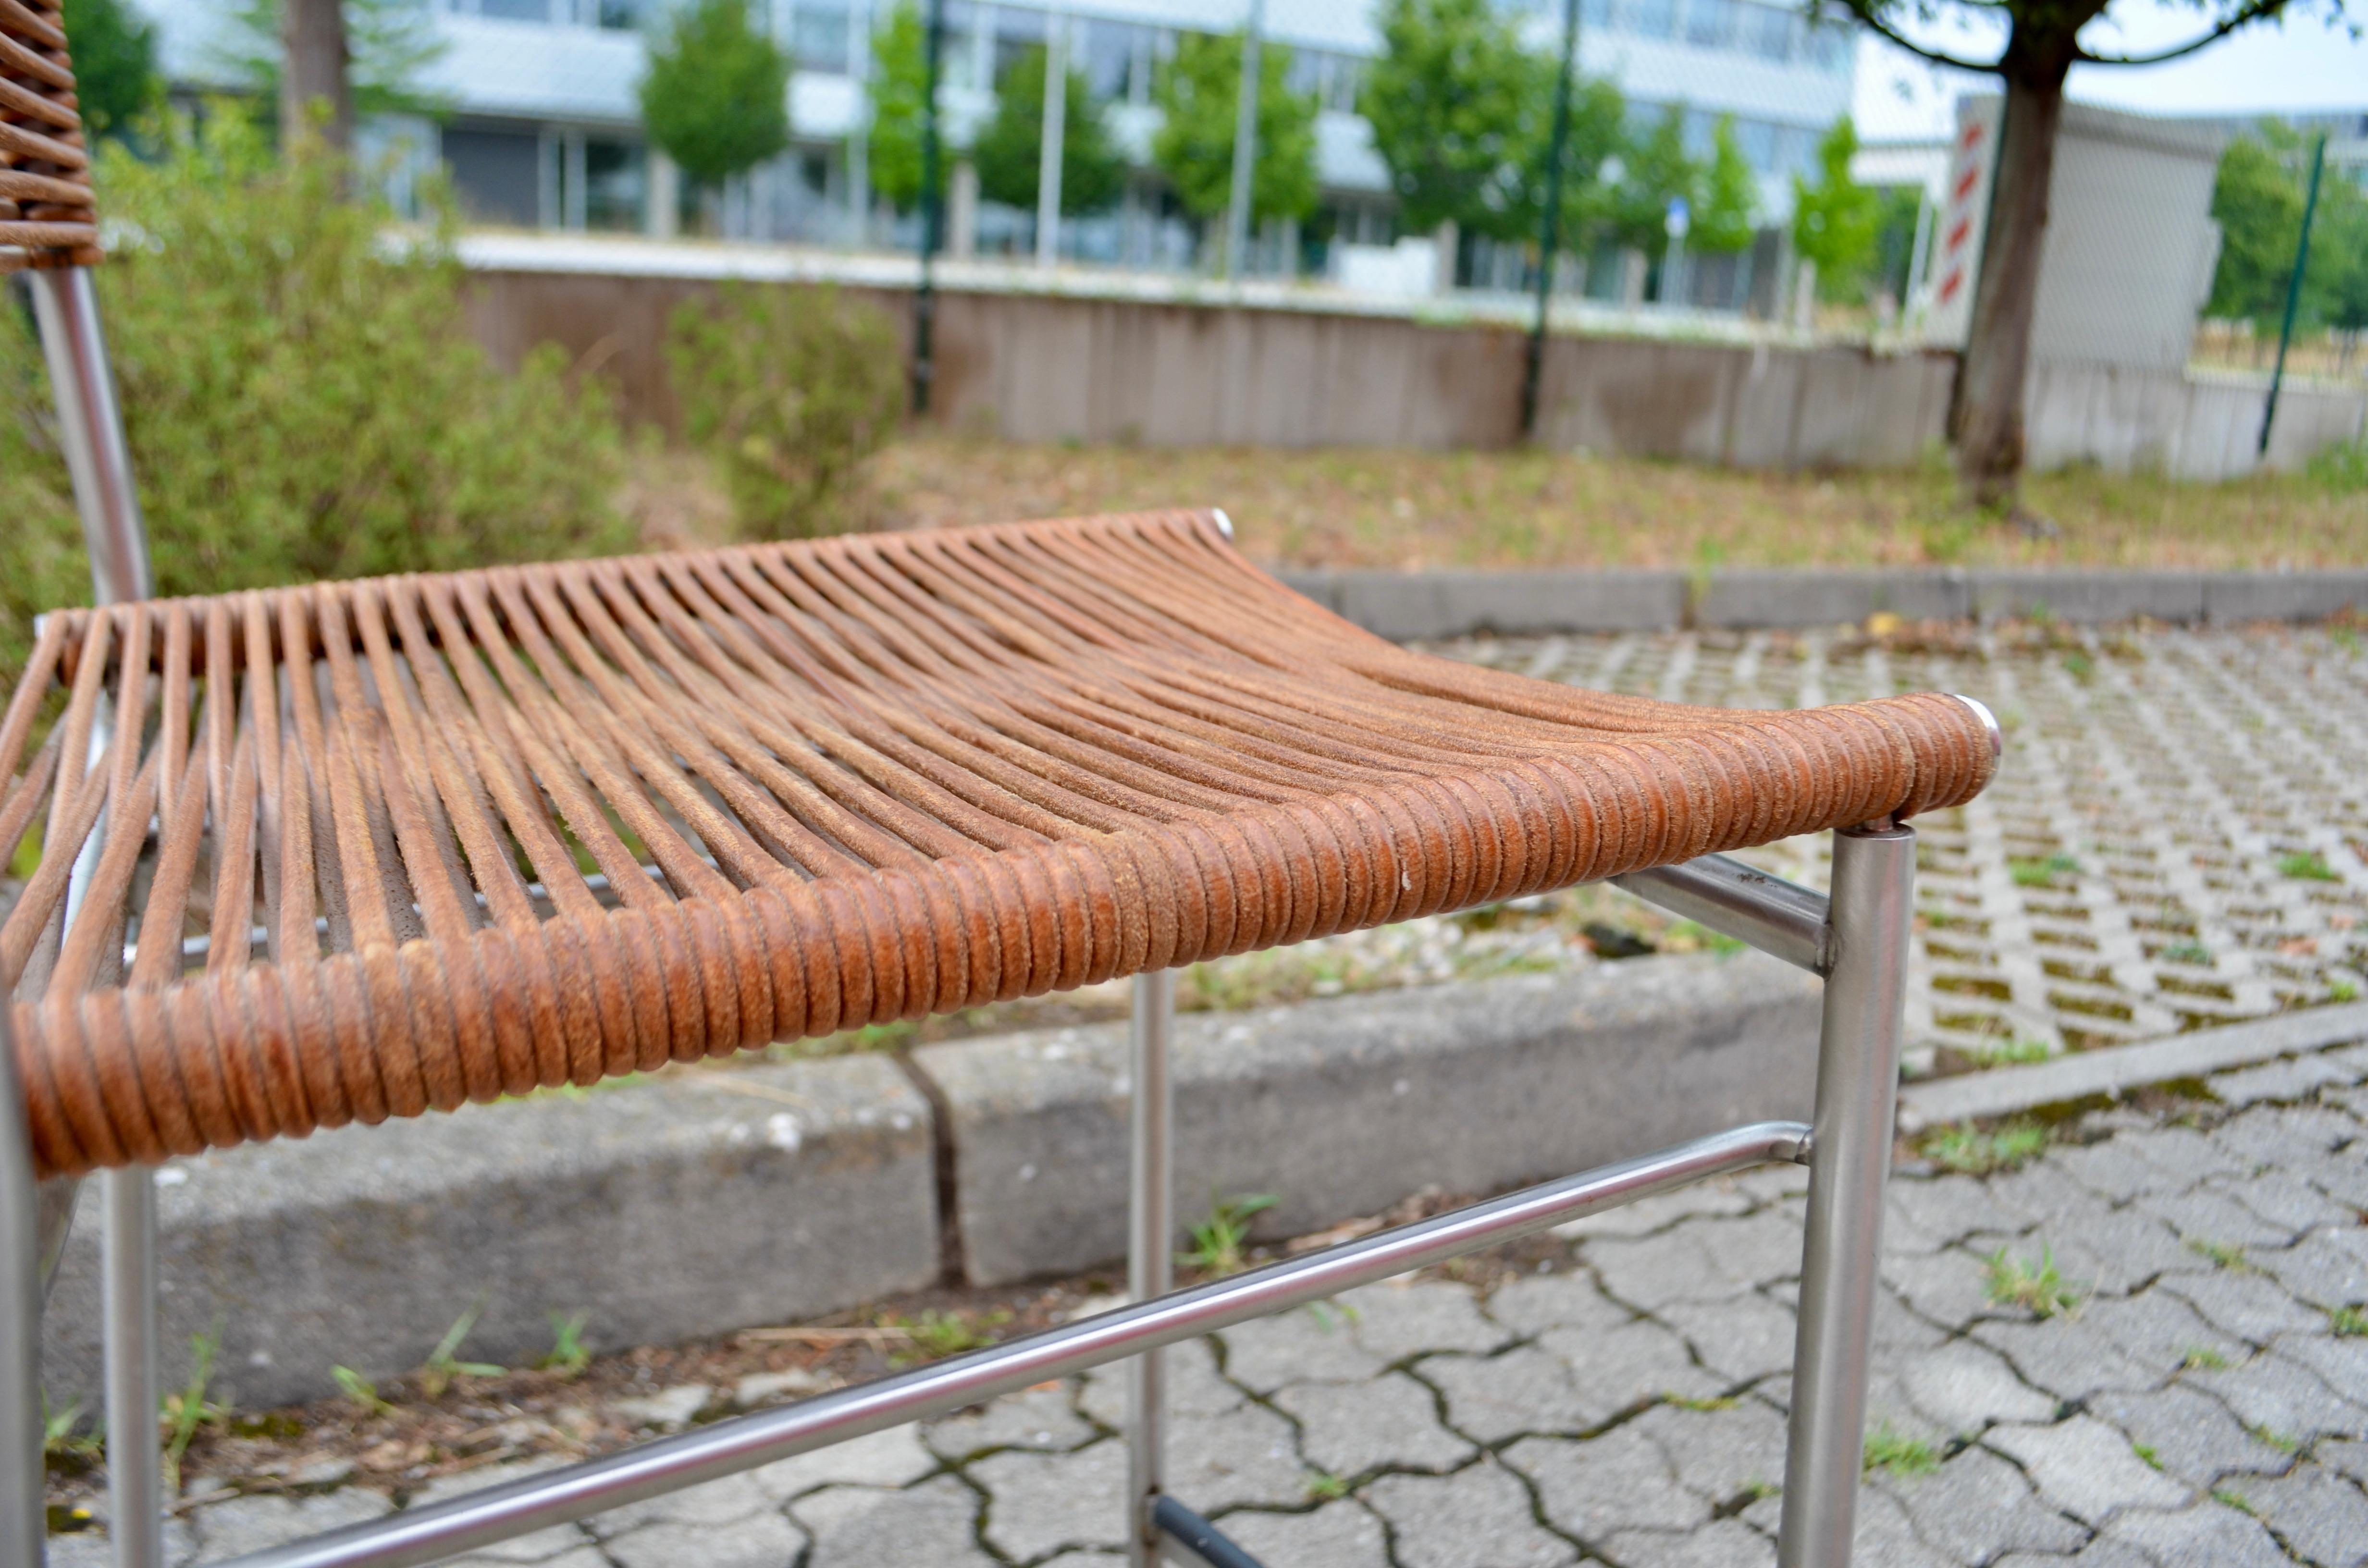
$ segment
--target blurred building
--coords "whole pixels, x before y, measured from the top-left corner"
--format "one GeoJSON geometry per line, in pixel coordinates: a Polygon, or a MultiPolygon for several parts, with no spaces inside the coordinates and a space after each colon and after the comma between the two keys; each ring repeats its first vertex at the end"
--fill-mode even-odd
{"type": "MultiPolygon", "coordinates": [[[[418,85],[444,108],[438,119],[380,120],[364,127],[365,144],[405,171],[443,163],[473,221],[521,228],[671,234],[689,226],[732,237],[849,245],[910,244],[912,224],[866,199],[864,138],[868,39],[887,19],[889,0],[757,0],[797,65],[791,90],[794,147],[719,197],[689,194],[646,145],[634,108],[653,0],[438,0],[430,24],[447,47],[418,85]]],[[[1581,71],[1617,81],[1640,124],[1679,108],[1690,149],[1706,158],[1718,119],[1731,116],[1738,146],[1761,177],[1762,221],[1773,230],[1789,216],[1791,174],[1812,168],[1816,140],[1850,106],[1854,40],[1846,30],[1806,23],[1796,6],[1753,0],[1582,0],[1581,71]]],[[[1200,237],[1150,165],[1153,73],[1183,31],[1236,31],[1247,11],[1242,0],[1082,0],[1056,10],[983,0],[946,0],[945,107],[957,142],[992,109],[996,84],[1019,53],[1060,27],[1136,171],[1118,210],[1064,222],[1061,251],[1076,260],[1159,267],[1190,266],[1200,237]]],[[[1336,243],[1387,244],[1395,237],[1395,204],[1356,98],[1377,42],[1374,0],[1267,0],[1264,36],[1290,48],[1292,84],[1318,96],[1319,212],[1296,233],[1264,235],[1260,271],[1324,269],[1336,243]]],[[[165,70],[184,91],[233,85],[229,0],[137,0],[161,24],[165,70]]],[[[975,207],[973,233],[962,236],[985,251],[1032,249],[1032,213],[975,207]]],[[[1516,257],[1465,246],[1466,282],[1518,284],[1516,257]]],[[[1554,49],[1561,27],[1559,0],[1518,0],[1539,48],[1554,49]]]]}

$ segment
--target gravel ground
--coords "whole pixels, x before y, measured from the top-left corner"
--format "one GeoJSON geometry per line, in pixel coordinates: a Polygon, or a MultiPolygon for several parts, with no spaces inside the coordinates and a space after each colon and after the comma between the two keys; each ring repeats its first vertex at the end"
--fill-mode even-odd
{"type": "MultiPolygon", "coordinates": [[[[1859,1559],[1891,1568],[2076,1562],[2093,1568],[2368,1563],[2368,1045],[2215,1078],[2211,1098],[2154,1115],[2129,1108],[2090,1117],[2030,1164],[1981,1177],[1909,1168],[1892,1185],[1859,1559]]],[[[1804,1173],[1786,1167],[1699,1187],[1581,1223],[1530,1272],[1474,1286],[1436,1277],[1389,1282],[1178,1348],[1170,1447],[1173,1489],[1277,1568],[1508,1568],[1595,1562],[1625,1568],[1773,1562],[1804,1173]]],[[[543,1533],[467,1562],[598,1568],[1116,1567],[1124,1463],[1121,1378],[1114,1368],[543,1533]]],[[[192,1508],[172,1527],[175,1562],[205,1562],[392,1508],[382,1494],[350,1486],[305,1496],[240,1496],[192,1508]]],[[[660,1428],[712,1397],[698,1387],[660,1392],[642,1417],[660,1428]]],[[[95,1530],[51,1543],[58,1568],[104,1562],[95,1530]]],[[[416,1502],[522,1473],[506,1465],[429,1487],[416,1502]]]]}

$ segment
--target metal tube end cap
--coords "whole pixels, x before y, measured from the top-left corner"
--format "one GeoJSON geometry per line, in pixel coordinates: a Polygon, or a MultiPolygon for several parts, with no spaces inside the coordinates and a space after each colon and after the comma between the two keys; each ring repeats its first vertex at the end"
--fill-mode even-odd
{"type": "Polygon", "coordinates": [[[1990,755],[1994,763],[2002,757],[2003,739],[2001,728],[1995,715],[1986,704],[1969,696],[1952,693],[1953,698],[1969,708],[1981,722],[1987,734],[1990,755]]]}
{"type": "Polygon", "coordinates": [[[1212,508],[1211,515],[1218,528],[1226,540],[1231,543],[1235,538],[1235,528],[1227,513],[1223,508],[1212,508]]]}

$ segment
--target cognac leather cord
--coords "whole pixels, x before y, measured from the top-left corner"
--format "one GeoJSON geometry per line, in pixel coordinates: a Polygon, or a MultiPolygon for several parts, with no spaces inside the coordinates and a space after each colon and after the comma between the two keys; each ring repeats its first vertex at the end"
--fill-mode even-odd
{"type": "Polygon", "coordinates": [[[0,724],[0,860],[39,823],[43,859],[0,932],[0,983],[13,992],[17,1062],[45,1176],[438,1109],[1450,911],[1800,834],[1962,803],[1995,766],[1980,715],[1940,694],[1789,712],[1718,710],[1580,690],[1409,652],[1358,630],[1248,566],[1208,515],[1167,512],[374,580],[51,614],[0,724]],[[74,922],[63,920],[68,868],[102,822],[106,837],[74,922]],[[184,937],[208,936],[203,969],[185,969],[184,937]]]}

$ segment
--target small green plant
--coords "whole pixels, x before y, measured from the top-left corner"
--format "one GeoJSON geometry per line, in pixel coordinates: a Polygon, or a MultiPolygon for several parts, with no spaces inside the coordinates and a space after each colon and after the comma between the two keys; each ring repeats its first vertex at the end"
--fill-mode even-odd
{"type": "Polygon", "coordinates": [[[2330,1329],[2339,1337],[2368,1336],[2368,1309],[2359,1305],[2344,1305],[2329,1312],[2330,1329]]]}
{"type": "Polygon", "coordinates": [[[2057,877],[2074,874],[2080,869],[2077,858],[2066,852],[2057,852],[2043,858],[2012,858],[2009,864],[2010,879],[2019,887],[2044,887],[2052,885],[2057,877]]]}
{"type": "Polygon", "coordinates": [[[1311,1469],[1304,1477],[1304,1488],[1307,1498],[1314,1502],[1326,1502],[1335,1500],[1347,1494],[1349,1487],[1345,1479],[1323,1471],[1311,1469]]]}
{"type": "Polygon", "coordinates": [[[1747,1500],[1754,1502],[1780,1494],[1782,1491],[1781,1485],[1759,1477],[1754,1477],[1746,1481],[1740,1489],[1741,1495],[1747,1500]]]}
{"type": "Polygon", "coordinates": [[[2257,1440],[2282,1452],[2292,1454],[2299,1451],[2301,1444],[2298,1438],[2260,1424],[2248,1424],[2244,1429],[2257,1440]]]}
{"type": "Polygon", "coordinates": [[[2066,654],[2062,661],[2063,669],[2077,680],[2085,681],[2093,676],[2094,665],[2090,658],[2083,653],[2074,652],[2066,654]]]}
{"type": "Polygon", "coordinates": [[[2219,1268],[2241,1272],[2252,1272],[2252,1267],[2240,1244],[2214,1242],[2201,1238],[2190,1238],[2187,1243],[2189,1249],[2209,1259],[2219,1268]]]}
{"type": "Polygon", "coordinates": [[[2145,1464],[2159,1472],[2163,1469],[2157,1449],[2152,1445],[2135,1441],[2132,1446],[2134,1454],[2145,1464]]]}
{"type": "Polygon", "coordinates": [[[1276,1205],[1280,1199],[1272,1195],[1242,1195],[1213,1200],[1209,1218],[1190,1229],[1194,1247],[1179,1256],[1179,1262],[1217,1278],[1240,1272],[1245,1265],[1244,1250],[1254,1216],[1276,1205]]]}
{"type": "Polygon", "coordinates": [[[1011,1322],[1012,1312],[1002,1308],[979,1316],[974,1321],[953,1312],[929,1309],[914,1317],[892,1319],[885,1326],[902,1330],[909,1336],[914,1351],[891,1358],[892,1364],[902,1365],[916,1360],[950,1357],[983,1347],[996,1342],[993,1331],[1011,1322]]]}
{"type": "Polygon", "coordinates": [[[60,1411],[51,1410],[45,1392],[43,1398],[43,1449],[45,1460],[78,1466],[96,1459],[103,1451],[104,1440],[97,1426],[88,1433],[76,1433],[83,1415],[83,1406],[79,1401],[60,1411]]]}
{"type": "Polygon", "coordinates": [[[2255,1515],[2255,1507],[2248,1497],[2231,1488],[2222,1487],[2214,1489],[2212,1494],[2213,1498],[2226,1506],[2249,1517],[2255,1515]]]}
{"type": "Polygon", "coordinates": [[[380,1395],[374,1383],[354,1369],[337,1363],[331,1369],[333,1378],[345,1396],[366,1415],[381,1415],[392,1411],[393,1406],[380,1395]]]}
{"type": "Polygon", "coordinates": [[[2209,1346],[2192,1346],[2184,1354],[2181,1364],[2184,1369],[2202,1370],[2219,1370],[2227,1369],[2228,1363],[2224,1355],[2209,1346]]]}
{"type": "Polygon", "coordinates": [[[1696,1412],[1718,1412],[1736,1408],[1737,1401],[1731,1397],[1690,1397],[1665,1391],[1663,1397],[1666,1403],[1676,1407],[1696,1412]]]}
{"type": "Polygon", "coordinates": [[[1933,1473],[1940,1466],[1940,1456],[1927,1440],[1897,1433],[1887,1421],[1880,1424],[1866,1437],[1862,1467],[1867,1473],[1881,1471],[1904,1478],[1933,1473]]]}
{"type": "Polygon", "coordinates": [[[2161,960],[2200,966],[2209,966],[2213,961],[2211,953],[2202,943],[2191,938],[2164,947],[2158,955],[2161,960]]]}
{"type": "Polygon", "coordinates": [[[2052,1254],[2052,1245],[2044,1244],[2041,1257],[2035,1265],[2026,1259],[2011,1257],[2003,1247],[1987,1259],[1987,1295],[1994,1304],[2021,1307],[2043,1320],[2075,1313],[2084,1300],[2081,1292],[2063,1279],[2052,1254]]]}
{"type": "Polygon", "coordinates": [[[2327,862],[2321,851],[2310,851],[2283,854],[2276,863],[2279,875],[2290,879],[2329,882],[2340,881],[2340,876],[2327,862]]]}
{"type": "Polygon", "coordinates": [[[581,1374],[589,1365],[590,1353],[583,1339],[583,1333],[588,1320],[588,1312],[579,1312],[570,1314],[552,1312],[548,1315],[553,1333],[553,1347],[536,1362],[538,1369],[552,1372],[564,1379],[572,1379],[581,1374]]]}
{"type": "Polygon", "coordinates": [[[667,328],[672,383],[684,406],[687,432],[720,463],[742,538],[777,540],[839,533],[862,522],[861,467],[896,431],[906,391],[892,328],[877,307],[843,300],[832,287],[785,287],[728,282],[711,301],[688,301],[676,311],[667,328]]]}
{"type": "Polygon", "coordinates": [[[160,1415],[166,1433],[163,1464],[166,1495],[179,1495],[181,1461],[199,1427],[222,1421],[226,1414],[222,1407],[207,1400],[206,1392],[220,1343],[221,1333],[219,1322],[210,1333],[191,1335],[191,1368],[189,1379],[181,1390],[165,1396],[160,1402],[160,1415]]]}
{"type": "Polygon", "coordinates": [[[2348,1003],[2355,1001],[2360,997],[2359,986],[2350,979],[2337,978],[2328,982],[2328,999],[2333,1003],[2348,1003]]]}
{"type": "Polygon", "coordinates": [[[2017,1036],[1979,1045],[1968,1053],[1979,1067],[1986,1069],[2005,1065],[2027,1064],[2046,1060],[2054,1053],[2046,1040],[2017,1036]]]}
{"type": "Polygon", "coordinates": [[[506,1369],[494,1364],[456,1360],[457,1352],[480,1316],[484,1303],[482,1300],[466,1310],[445,1333],[417,1374],[421,1392],[430,1399],[440,1397],[458,1376],[486,1377],[500,1375],[506,1369]]]}
{"type": "Polygon", "coordinates": [[[1923,1141],[1922,1153],[1936,1165],[1952,1172],[1978,1176],[2019,1168],[2044,1150],[2047,1142],[2045,1129],[2032,1123],[2009,1123],[1989,1132],[1979,1131],[1969,1124],[1958,1124],[1935,1130],[1923,1141]]]}

